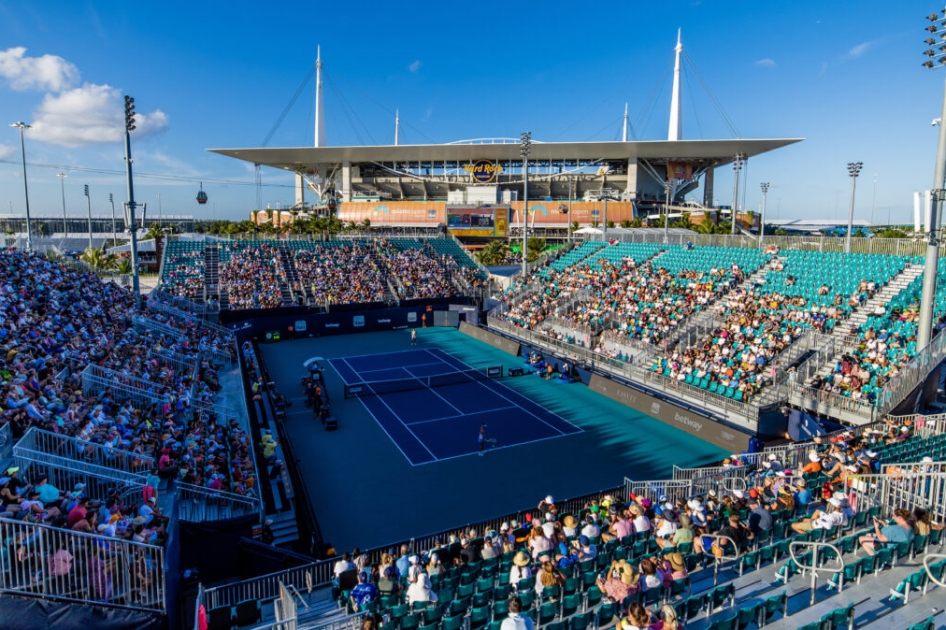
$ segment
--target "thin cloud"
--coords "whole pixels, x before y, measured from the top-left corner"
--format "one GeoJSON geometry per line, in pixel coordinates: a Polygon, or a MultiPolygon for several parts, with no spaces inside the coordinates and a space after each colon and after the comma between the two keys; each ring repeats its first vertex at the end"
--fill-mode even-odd
{"type": "Polygon", "coordinates": [[[416,74],[419,70],[422,65],[422,63],[420,60],[416,60],[408,66],[409,73],[410,72],[416,74]]]}
{"type": "MultiPolygon", "coordinates": [[[[122,141],[124,129],[123,100],[120,91],[107,85],[86,84],[78,88],[68,90],[58,95],[47,94],[36,112],[31,135],[38,140],[65,147],[74,148],[87,145],[118,142],[122,141]]],[[[150,135],[164,131],[168,126],[168,116],[159,110],[147,114],[137,113],[135,119],[137,130],[133,133],[137,136],[150,135]]]]}
{"type": "Polygon", "coordinates": [[[775,67],[777,64],[773,59],[769,58],[764,58],[754,62],[754,65],[760,67],[775,67]]]}
{"type": "Polygon", "coordinates": [[[0,52],[0,75],[7,80],[11,88],[17,91],[37,90],[58,92],[73,86],[79,81],[80,75],[76,66],[62,58],[54,55],[44,55],[40,57],[26,57],[26,47],[13,47],[0,52]]]}
{"type": "Polygon", "coordinates": [[[847,58],[852,59],[859,57],[868,51],[878,40],[863,42],[851,48],[847,53],[847,58]]]}
{"type": "Polygon", "coordinates": [[[0,159],[4,159],[11,156],[15,153],[15,149],[13,147],[0,144],[0,159]]]}
{"type": "Polygon", "coordinates": [[[824,76],[829,66],[829,64],[827,61],[823,61],[821,65],[819,76],[824,76]]]}

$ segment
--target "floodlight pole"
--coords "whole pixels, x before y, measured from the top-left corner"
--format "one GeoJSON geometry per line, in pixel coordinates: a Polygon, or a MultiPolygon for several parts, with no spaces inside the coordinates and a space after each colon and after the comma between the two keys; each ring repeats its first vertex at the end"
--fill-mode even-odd
{"type": "Polygon", "coordinates": [[[851,253],[851,243],[853,227],[854,207],[855,203],[856,181],[863,164],[862,162],[849,162],[847,166],[849,174],[852,180],[851,198],[850,202],[848,226],[845,242],[845,254],[851,253]]]}
{"type": "Polygon", "coordinates": [[[731,235],[735,236],[736,232],[737,205],[738,197],[739,173],[743,164],[743,154],[737,153],[734,158],[733,164],[734,176],[733,198],[731,212],[731,235]]]}
{"type": "Polygon", "coordinates": [[[665,193],[664,231],[663,241],[665,244],[669,242],[669,224],[670,204],[671,192],[674,186],[674,179],[669,177],[664,181],[665,193]]]}
{"type": "Polygon", "coordinates": [[[568,243],[571,244],[572,240],[572,199],[574,195],[572,187],[574,183],[574,180],[570,175],[569,180],[569,190],[568,211],[568,215],[567,219],[568,223],[567,231],[568,237],[568,243]]]}
{"type": "Polygon", "coordinates": [[[84,194],[87,198],[88,212],[88,242],[89,240],[88,248],[91,250],[93,247],[92,226],[92,222],[91,203],[89,185],[85,183],[84,188],[84,194]]]}
{"type": "Polygon", "coordinates": [[[26,217],[26,233],[27,231],[26,246],[27,252],[32,253],[32,237],[31,220],[29,202],[25,151],[24,130],[32,127],[24,122],[15,122],[9,126],[19,128],[21,143],[21,150],[25,201],[26,217]]]}
{"type": "Polygon", "coordinates": [[[527,259],[528,235],[528,164],[531,147],[531,131],[526,131],[521,134],[521,154],[523,161],[523,180],[524,184],[523,215],[522,267],[522,282],[527,281],[528,264],[527,259]]]}
{"type": "Polygon", "coordinates": [[[765,217],[767,192],[770,186],[769,182],[762,182],[760,186],[762,194],[762,198],[760,222],[759,235],[759,248],[762,248],[764,239],[765,217]]]}
{"type": "Polygon", "coordinates": [[[64,191],[64,179],[68,176],[64,173],[58,173],[56,176],[60,178],[61,184],[61,195],[62,199],[63,219],[63,226],[64,234],[63,239],[68,238],[66,207],[64,191]]]}
{"type": "Polygon", "coordinates": [[[133,290],[136,300],[136,306],[140,308],[140,292],[137,243],[137,229],[135,217],[136,204],[134,197],[131,148],[130,143],[130,131],[135,129],[134,118],[134,98],[127,95],[124,97],[125,103],[125,132],[124,137],[128,203],[127,201],[128,215],[128,228],[130,229],[131,261],[133,269],[133,290]]]}
{"type": "MultiPolygon", "coordinates": [[[[936,293],[939,252],[939,226],[943,200],[946,193],[943,189],[946,178],[946,123],[946,88],[944,84],[944,93],[941,111],[937,152],[934,175],[934,182],[931,193],[932,199],[930,219],[927,229],[927,247],[920,305],[920,314],[917,333],[917,348],[920,352],[931,342],[933,323],[933,305],[936,293]]],[[[946,32],[941,28],[946,20],[946,9],[944,15],[932,14],[927,17],[933,24],[926,29],[932,34],[942,34],[946,32]]],[[[943,55],[939,54],[938,65],[929,60],[923,64],[926,68],[943,67],[943,55]]],[[[937,53],[928,49],[925,53],[931,60],[937,53]]],[[[933,45],[937,40],[927,39],[926,44],[933,45]]]]}

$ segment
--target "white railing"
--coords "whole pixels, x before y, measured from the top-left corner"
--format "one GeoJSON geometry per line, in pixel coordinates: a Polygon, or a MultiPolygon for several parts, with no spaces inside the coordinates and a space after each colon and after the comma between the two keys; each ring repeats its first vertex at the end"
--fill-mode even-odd
{"type": "Polygon", "coordinates": [[[82,388],[85,395],[94,397],[104,391],[108,390],[112,392],[113,398],[120,402],[131,401],[136,408],[146,410],[153,405],[166,402],[165,387],[149,381],[117,372],[94,364],[89,364],[81,373],[82,388]]]}
{"type": "Polygon", "coordinates": [[[859,512],[878,505],[884,514],[890,516],[896,508],[911,511],[916,507],[920,507],[935,515],[943,515],[946,511],[946,472],[926,472],[923,464],[912,466],[902,464],[898,466],[887,466],[887,474],[857,475],[848,478],[849,492],[855,495],[855,507],[859,512]]]}
{"type": "Polygon", "coordinates": [[[198,522],[222,520],[260,513],[260,504],[256,498],[179,482],[174,485],[178,490],[178,514],[180,519],[192,522],[198,522]]]}
{"type": "Polygon", "coordinates": [[[13,542],[0,575],[0,592],[63,601],[166,612],[164,585],[164,550],[158,547],[115,538],[110,538],[21,521],[0,519],[0,539],[13,542]]]}
{"type": "Polygon", "coordinates": [[[99,472],[94,469],[102,469],[108,476],[134,483],[141,483],[154,466],[154,459],[145,455],[46,431],[34,427],[28,430],[12,449],[14,456],[33,462],[64,465],[82,471],[99,472]]]}

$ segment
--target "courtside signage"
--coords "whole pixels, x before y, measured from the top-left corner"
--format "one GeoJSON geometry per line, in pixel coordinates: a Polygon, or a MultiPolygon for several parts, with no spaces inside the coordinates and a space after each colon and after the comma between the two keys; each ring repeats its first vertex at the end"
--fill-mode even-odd
{"type": "Polygon", "coordinates": [[[664,400],[660,400],[645,393],[598,375],[593,374],[589,383],[589,389],[644,413],[654,418],[731,452],[741,452],[747,448],[749,435],[723,425],[711,419],[664,400]]]}

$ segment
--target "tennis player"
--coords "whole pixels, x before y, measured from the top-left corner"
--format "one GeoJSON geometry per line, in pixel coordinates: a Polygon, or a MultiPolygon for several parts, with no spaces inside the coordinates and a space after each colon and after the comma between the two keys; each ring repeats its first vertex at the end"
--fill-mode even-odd
{"type": "Polygon", "coordinates": [[[417,341],[417,337],[416,328],[412,328],[411,331],[411,344],[412,346],[416,346],[417,341]]]}
{"type": "Polygon", "coordinates": [[[480,426],[478,436],[478,456],[482,457],[484,455],[486,440],[486,424],[482,423],[480,426]]]}

